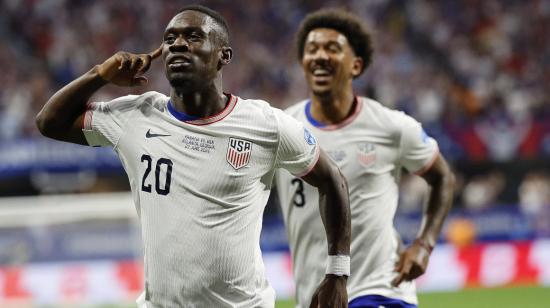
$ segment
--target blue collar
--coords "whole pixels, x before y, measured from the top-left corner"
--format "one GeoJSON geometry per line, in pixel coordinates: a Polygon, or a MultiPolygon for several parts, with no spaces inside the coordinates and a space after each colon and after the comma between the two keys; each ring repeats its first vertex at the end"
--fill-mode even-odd
{"type": "Polygon", "coordinates": [[[326,125],[314,119],[311,113],[311,100],[310,102],[309,100],[305,106],[305,112],[307,120],[314,126],[320,128],[325,127],[326,125]]]}
{"type": "Polygon", "coordinates": [[[195,120],[200,118],[199,116],[195,116],[189,115],[183,112],[176,110],[172,104],[171,100],[169,100],[167,106],[169,112],[176,118],[181,121],[188,121],[195,120]]]}

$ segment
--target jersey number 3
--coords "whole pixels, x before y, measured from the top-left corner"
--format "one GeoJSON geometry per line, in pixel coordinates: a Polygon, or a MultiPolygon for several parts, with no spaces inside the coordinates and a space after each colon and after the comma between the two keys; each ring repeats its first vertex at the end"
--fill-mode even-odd
{"type": "Polygon", "coordinates": [[[290,182],[294,185],[296,185],[296,189],[294,194],[293,201],[294,205],[298,207],[302,207],[304,206],[306,202],[304,192],[304,185],[302,180],[297,178],[295,178],[290,182]]]}
{"type": "MultiPolygon", "coordinates": [[[[171,160],[166,158],[161,158],[156,161],[155,176],[155,190],[158,194],[162,195],[166,195],[170,192],[171,180],[172,166],[173,164],[171,160]],[[161,187],[160,182],[160,176],[163,165],[166,165],[165,179],[163,187],[161,187]]],[[[141,157],[141,162],[146,162],[147,166],[143,176],[141,190],[145,192],[152,193],[152,184],[146,184],[149,175],[153,164],[153,159],[148,154],[143,154],[141,157]]]]}

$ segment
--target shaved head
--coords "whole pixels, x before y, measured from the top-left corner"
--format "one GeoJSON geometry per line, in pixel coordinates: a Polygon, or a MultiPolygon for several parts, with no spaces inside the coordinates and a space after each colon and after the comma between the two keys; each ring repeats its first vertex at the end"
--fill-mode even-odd
{"type": "Polygon", "coordinates": [[[220,44],[224,46],[229,45],[229,31],[226,20],[221,14],[216,11],[204,6],[200,5],[189,5],[181,8],[178,13],[179,14],[186,11],[194,11],[202,13],[210,17],[209,19],[212,20],[213,24],[217,26],[217,31],[218,35],[217,36],[220,44]]]}

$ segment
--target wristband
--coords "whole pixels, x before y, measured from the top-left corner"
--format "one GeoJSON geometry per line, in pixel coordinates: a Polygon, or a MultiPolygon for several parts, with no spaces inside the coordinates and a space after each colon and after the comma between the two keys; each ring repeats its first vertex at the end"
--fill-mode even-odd
{"type": "Polygon", "coordinates": [[[328,263],[326,269],[326,274],[330,274],[338,276],[350,276],[350,256],[346,255],[329,255],[328,258],[328,263]]]}

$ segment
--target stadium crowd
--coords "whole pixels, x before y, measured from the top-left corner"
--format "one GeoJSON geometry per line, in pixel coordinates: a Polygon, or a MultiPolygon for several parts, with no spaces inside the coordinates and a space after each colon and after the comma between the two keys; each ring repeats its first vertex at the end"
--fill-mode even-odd
{"type": "MultiPolygon", "coordinates": [[[[281,108],[306,97],[306,88],[293,46],[293,36],[302,17],[309,11],[325,6],[343,6],[362,16],[372,32],[375,51],[373,63],[364,77],[356,81],[356,88],[387,105],[403,110],[423,123],[427,132],[438,140],[441,149],[451,161],[510,163],[519,160],[547,160],[550,154],[550,40],[545,39],[550,28],[550,2],[541,0],[435,1],[374,0],[306,1],[277,0],[243,1],[226,4],[221,1],[199,1],[223,13],[233,30],[231,39],[235,54],[233,63],[227,67],[224,76],[225,87],[240,96],[262,98],[281,108]]],[[[0,140],[4,141],[39,136],[33,119],[46,100],[54,91],[119,50],[134,52],[150,52],[160,44],[164,25],[183,3],[179,1],[109,0],[9,0],[0,2],[0,85],[0,140]]],[[[459,186],[461,203],[476,208],[499,202],[499,195],[506,185],[506,176],[494,167],[479,175],[466,176],[459,186]]],[[[541,204],[550,205],[548,168],[527,173],[515,192],[515,200],[541,204]]],[[[147,86],[129,90],[140,93],[153,89],[169,89],[158,60],[153,66],[147,86]]],[[[96,99],[101,100],[127,94],[127,89],[108,87],[96,99]]],[[[408,183],[413,188],[419,185],[408,183]]]]}

